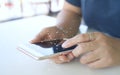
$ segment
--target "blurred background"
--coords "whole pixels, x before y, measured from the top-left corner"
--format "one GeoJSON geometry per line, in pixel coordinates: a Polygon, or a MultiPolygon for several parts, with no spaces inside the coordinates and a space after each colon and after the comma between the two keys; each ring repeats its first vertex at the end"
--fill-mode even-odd
{"type": "Polygon", "coordinates": [[[0,22],[12,21],[14,20],[26,18],[31,17],[43,15],[47,15],[52,16],[56,15],[62,8],[64,3],[64,0],[0,0],[0,22]]]}

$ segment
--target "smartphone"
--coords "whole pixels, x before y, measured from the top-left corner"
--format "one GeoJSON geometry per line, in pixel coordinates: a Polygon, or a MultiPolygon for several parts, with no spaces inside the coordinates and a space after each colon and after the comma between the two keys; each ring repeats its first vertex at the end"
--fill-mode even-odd
{"type": "Polygon", "coordinates": [[[71,52],[77,45],[71,46],[73,47],[66,48],[62,48],[62,45],[61,47],[62,44],[57,44],[62,40],[54,40],[50,41],[46,41],[33,44],[29,43],[22,44],[17,47],[17,49],[24,53],[25,54],[37,60],[41,60],[48,59],[55,56],[67,53],[67,52],[71,52]]]}

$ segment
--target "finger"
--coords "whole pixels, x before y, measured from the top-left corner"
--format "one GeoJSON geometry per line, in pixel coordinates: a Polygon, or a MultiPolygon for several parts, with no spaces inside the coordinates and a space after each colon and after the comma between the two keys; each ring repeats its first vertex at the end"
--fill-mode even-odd
{"type": "Polygon", "coordinates": [[[61,64],[62,62],[63,61],[59,60],[59,56],[57,57],[51,58],[52,61],[57,64],[61,64]]]}
{"type": "Polygon", "coordinates": [[[90,52],[86,54],[81,57],[80,62],[83,64],[88,64],[96,61],[100,59],[99,54],[98,55],[97,51],[94,51],[90,52]]]}
{"type": "Polygon", "coordinates": [[[91,42],[89,42],[77,44],[79,45],[72,51],[73,55],[77,57],[85,53],[87,53],[91,51],[96,50],[98,47],[98,43],[97,45],[95,41],[91,42]]]}
{"type": "Polygon", "coordinates": [[[76,44],[90,41],[92,39],[93,33],[92,35],[88,34],[80,34],[78,35],[77,35],[74,37],[70,39],[69,39],[62,44],[63,49],[64,48],[67,48],[71,46],[76,45],[76,44]]]}
{"type": "Polygon", "coordinates": [[[74,59],[75,58],[73,54],[74,53],[69,53],[67,56],[70,61],[74,59]]]}
{"type": "Polygon", "coordinates": [[[42,33],[42,32],[38,34],[35,38],[31,40],[31,43],[35,43],[40,42],[46,38],[44,37],[48,35],[46,33],[42,33]]]}
{"type": "Polygon", "coordinates": [[[52,58],[52,59],[55,63],[59,64],[71,61],[64,55],[63,55],[56,57],[52,58]]]}
{"type": "Polygon", "coordinates": [[[66,40],[62,40],[57,44],[59,45],[63,44],[65,41],[66,40]]]}
{"type": "Polygon", "coordinates": [[[107,60],[103,58],[104,59],[101,59],[95,62],[88,64],[89,67],[92,68],[96,69],[101,68],[105,68],[110,66],[110,63],[106,63],[105,61],[107,61],[107,60]]]}

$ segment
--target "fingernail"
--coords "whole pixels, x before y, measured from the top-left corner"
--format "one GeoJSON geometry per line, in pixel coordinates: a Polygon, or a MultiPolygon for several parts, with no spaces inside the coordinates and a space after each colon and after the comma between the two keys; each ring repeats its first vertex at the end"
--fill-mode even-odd
{"type": "Polygon", "coordinates": [[[68,57],[70,60],[74,58],[75,57],[71,54],[69,54],[68,57]]]}
{"type": "Polygon", "coordinates": [[[74,50],[72,52],[75,57],[78,57],[79,56],[78,51],[74,50]]]}
{"type": "Polygon", "coordinates": [[[28,42],[33,43],[34,43],[34,40],[31,40],[28,42]]]}
{"type": "Polygon", "coordinates": [[[62,46],[63,48],[67,48],[67,44],[65,43],[63,43],[62,46]]]}

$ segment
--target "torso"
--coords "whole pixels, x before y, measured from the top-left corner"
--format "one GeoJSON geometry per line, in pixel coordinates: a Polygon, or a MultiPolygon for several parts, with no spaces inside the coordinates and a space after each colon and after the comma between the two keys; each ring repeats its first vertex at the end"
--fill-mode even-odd
{"type": "Polygon", "coordinates": [[[81,6],[83,18],[84,18],[85,22],[88,26],[96,29],[109,34],[113,36],[118,37],[120,38],[120,6],[119,8],[120,4],[120,0],[81,0],[81,4],[82,4],[81,6]]]}

